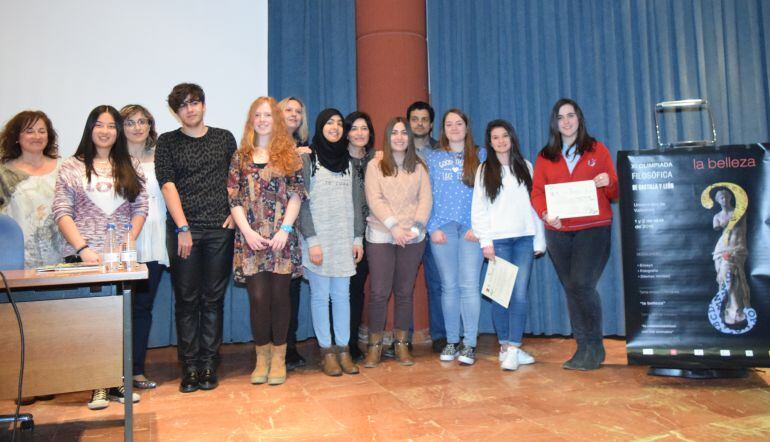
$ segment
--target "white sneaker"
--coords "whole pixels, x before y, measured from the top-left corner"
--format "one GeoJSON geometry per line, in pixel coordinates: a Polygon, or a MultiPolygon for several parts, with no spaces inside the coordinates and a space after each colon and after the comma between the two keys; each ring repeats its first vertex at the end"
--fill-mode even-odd
{"type": "Polygon", "coordinates": [[[446,362],[453,361],[458,356],[459,352],[458,348],[458,344],[448,343],[444,348],[440,355],[440,361],[446,362]]]}
{"type": "MultiPolygon", "coordinates": [[[[125,388],[122,386],[118,387],[113,387],[108,390],[108,395],[110,400],[117,401],[121,403],[125,403],[125,388]]],[[[140,401],[140,395],[132,391],[132,398],[134,403],[135,403],[140,401]]]]}
{"type": "Polygon", "coordinates": [[[527,365],[535,363],[535,358],[523,350],[522,349],[518,349],[518,364],[521,365],[527,365]]]}
{"type": "Polygon", "coordinates": [[[502,346],[501,346],[499,351],[498,358],[499,362],[502,363],[505,359],[507,352],[507,346],[504,350],[502,346]]]}
{"type": "Polygon", "coordinates": [[[501,364],[501,369],[506,370],[513,371],[518,369],[519,365],[519,354],[520,350],[514,347],[510,347],[506,353],[505,358],[501,364]]]}
{"type": "Polygon", "coordinates": [[[97,410],[107,408],[109,404],[109,401],[107,389],[97,389],[92,391],[92,396],[90,400],[87,405],[89,409],[93,410],[97,410]]]}

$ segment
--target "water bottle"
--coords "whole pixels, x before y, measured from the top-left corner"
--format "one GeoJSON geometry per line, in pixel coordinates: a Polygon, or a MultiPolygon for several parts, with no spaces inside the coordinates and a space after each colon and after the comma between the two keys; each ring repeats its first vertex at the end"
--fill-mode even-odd
{"type": "Polygon", "coordinates": [[[122,246],[121,253],[121,260],[124,270],[128,271],[132,271],[136,269],[137,257],[136,242],[131,236],[132,223],[129,223],[124,224],[125,236],[122,246]]]}
{"type": "Polygon", "coordinates": [[[117,234],[116,224],[108,223],[106,228],[103,252],[103,261],[106,272],[113,272],[119,270],[120,262],[120,249],[117,234]]]}

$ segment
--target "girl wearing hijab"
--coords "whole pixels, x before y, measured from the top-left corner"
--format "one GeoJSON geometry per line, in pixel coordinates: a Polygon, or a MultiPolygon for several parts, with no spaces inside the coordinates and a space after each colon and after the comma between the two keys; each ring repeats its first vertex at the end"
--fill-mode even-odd
{"type": "Polygon", "coordinates": [[[364,224],[362,216],[362,195],[354,190],[360,186],[358,174],[352,172],[342,114],[337,109],[325,109],[317,116],[310,156],[304,155],[303,173],[310,200],[303,201],[300,216],[300,230],[303,237],[303,264],[311,289],[311,310],[314,331],[322,352],[324,373],[330,376],[358,373],[358,368],[353,361],[349,349],[350,323],[349,286],[350,277],[356,273],[356,265],[363,257],[363,246],[364,224]],[[330,300],[333,319],[335,347],[332,343],[329,309],[330,300]]]}

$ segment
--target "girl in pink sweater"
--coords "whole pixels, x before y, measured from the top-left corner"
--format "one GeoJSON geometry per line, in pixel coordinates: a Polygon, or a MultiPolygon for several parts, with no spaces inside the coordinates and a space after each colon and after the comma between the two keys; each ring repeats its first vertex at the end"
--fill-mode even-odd
{"type": "Polygon", "coordinates": [[[410,365],[414,363],[407,344],[408,330],[412,320],[414,284],[425,247],[426,225],[429,218],[432,204],[430,180],[425,163],[417,156],[412,135],[406,120],[399,116],[389,121],[386,127],[382,158],[370,160],[365,177],[365,190],[370,212],[366,234],[368,244],[367,253],[370,270],[370,297],[368,307],[369,329],[369,347],[364,366],[371,369],[379,364],[382,347],[382,340],[387,312],[387,304],[392,289],[395,295],[394,321],[396,358],[401,365],[410,365]]]}

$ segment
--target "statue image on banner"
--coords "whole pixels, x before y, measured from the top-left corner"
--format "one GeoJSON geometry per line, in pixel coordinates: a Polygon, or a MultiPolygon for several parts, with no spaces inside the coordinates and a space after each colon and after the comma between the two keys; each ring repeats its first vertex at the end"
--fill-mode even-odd
{"type": "Polygon", "coordinates": [[[701,193],[701,202],[704,208],[710,209],[715,205],[710,196],[711,191],[717,188],[714,198],[722,209],[714,215],[712,224],[714,229],[722,232],[712,253],[715,268],[718,291],[709,306],[708,314],[711,324],[722,333],[731,334],[743,334],[752,329],[756,322],[756,312],[750,305],[750,291],[745,271],[745,264],[748,256],[747,239],[747,224],[744,215],[748,205],[747,193],[739,186],[733,183],[721,182],[709,186],[701,193]]]}

